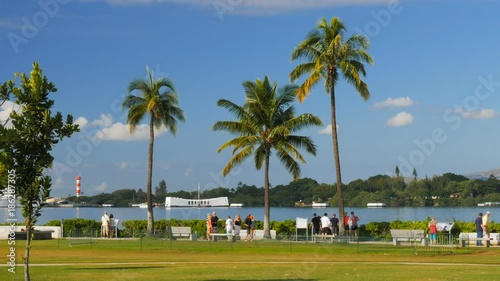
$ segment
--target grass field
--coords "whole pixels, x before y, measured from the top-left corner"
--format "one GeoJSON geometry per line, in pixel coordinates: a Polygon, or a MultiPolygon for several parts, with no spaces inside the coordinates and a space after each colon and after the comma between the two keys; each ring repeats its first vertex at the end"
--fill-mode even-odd
{"type": "MultiPolygon", "coordinates": [[[[32,240],[31,264],[30,269],[32,280],[161,280],[301,280],[305,281],[328,280],[475,280],[500,280],[500,247],[455,249],[452,254],[446,250],[438,251],[422,247],[416,252],[413,246],[394,246],[390,244],[340,243],[314,243],[271,241],[230,243],[226,241],[213,242],[201,241],[175,241],[145,238],[136,240],[96,240],[91,244],[79,244],[69,247],[68,240],[32,240]]],[[[22,256],[24,252],[24,241],[16,241],[16,256],[17,260],[16,273],[8,273],[7,257],[0,268],[0,280],[23,280],[22,256]]],[[[7,249],[7,241],[0,242],[5,244],[7,249]]]]}

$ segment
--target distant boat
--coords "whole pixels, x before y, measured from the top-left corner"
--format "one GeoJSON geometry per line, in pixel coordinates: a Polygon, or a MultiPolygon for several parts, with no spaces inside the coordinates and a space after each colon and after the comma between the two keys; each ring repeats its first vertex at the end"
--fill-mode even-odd
{"type": "Polygon", "coordinates": [[[111,204],[102,204],[102,207],[112,207],[115,205],[111,204]]]}
{"type": "Polygon", "coordinates": [[[386,207],[386,204],[384,203],[367,203],[367,207],[370,208],[377,208],[386,207]]]}
{"type": "Polygon", "coordinates": [[[231,203],[229,206],[229,207],[234,208],[242,207],[245,205],[242,203],[231,203]]]}
{"type": "Polygon", "coordinates": [[[313,200],[312,205],[312,207],[315,208],[324,208],[329,207],[329,204],[327,203],[322,203],[314,202],[313,200]]]}
{"type": "Polygon", "coordinates": [[[476,205],[482,207],[486,206],[490,207],[493,206],[500,206],[500,202],[485,202],[483,203],[479,203],[476,205]]]}

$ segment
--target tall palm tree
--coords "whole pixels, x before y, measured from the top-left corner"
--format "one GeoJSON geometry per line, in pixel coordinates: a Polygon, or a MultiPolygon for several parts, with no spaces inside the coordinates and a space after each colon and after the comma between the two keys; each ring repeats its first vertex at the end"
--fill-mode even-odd
{"type": "Polygon", "coordinates": [[[297,65],[289,75],[291,81],[294,82],[300,77],[305,74],[309,75],[298,90],[298,99],[301,102],[309,95],[312,87],[324,78],[325,91],[330,95],[331,122],[334,157],[336,171],[337,185],[337,193],[339,208],[340,221],[343,222],[344,216],[344,201],[342,191],[341,171],[337,130],[335,95],[335,86],[339,79],[339,73],[349,83],[353,85],[362,98],[366,100],[371,96],[368,87],[361,79],[361,75],[366,76],[364,63],[373,64],[373,60],[367,51],[369,43],[366,37],[358,35],[353,35],[344,41],[346,27],[339,18],[335,17],[330,20],[330,26],[325,18],[322,18],[317,25],[317,27],[309,32],[304,40],[296,47],[291,56],[292,60],[302,59],[306,62],[297,65]]]}
{"type": "Polygon", "coordinates": [[[218,153],[229,147],[233,147],[232,157],[223,170],[223,175],[226,176],[236,166],[252,155],[257,171],[264,167],[265,206],[264,215],[264,237],[270,238],[269,178],[269,166],[272,149],[276,150],[276,155],[280,162],[284,164],[289,173],[293,175],[295,180],[299,179],[301,170],[298,161],[305,163],[304,158],[297,149],[304,149],[315,156],[316,148],[311,137],[292,135],[301,129],[312,126],[319,126],[323,123],[319,118],[311,114],[305,114],[295,117],[295,110],[292,103],[296,97],[298,87],[294,85],[286,85],[278,89],[277,83],[271,84],[267,75],[264,80],[248,81],[244,82],[243,86],[246,97],[246,102],[242,107],[226,99],[219,99],[217,105],[226,109],[236,117],[238,121],[218,121],[213,126],[214,131],[226,131],[238,136],[224,143],[218,150],[218,153]]]}
{"type": "Polygon", "coordinates": [[[148,78],[144,80],[140,79],[134,80],[129,84],[128,89],[129,94],[124,100],[122,105],[123,109],[128,109],[127,122],[130,128],[130,132],[133,133],[139,123],[143,120],[146,115],[149,115],[149,145],[148,156],[147,193],[148,224],[147,229],[147,235],[152,235],[154,231],[154,224],[152,198],[152,176],[153,158],[154,136],[154,128],[159,129],[164,126],[175,136],[177,132],[177,121],[185,121],[185,116],[183,111],[179,106],[178,97],[171,80],[161,77],[153,81],[153,75],[148,67],[147,72],[148,78]],[[136,90],[140,95],[131,94],[136,90]]]}

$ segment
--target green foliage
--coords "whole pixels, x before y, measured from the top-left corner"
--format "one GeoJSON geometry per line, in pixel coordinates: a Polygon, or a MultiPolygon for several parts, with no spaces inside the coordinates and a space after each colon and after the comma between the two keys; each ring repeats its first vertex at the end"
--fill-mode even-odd
{"type": "Polygon", "coordinates": [[[362,233],[366,233],[366,236],[372,237],[376,239],[383,238],[387,238],[390,236],[390,232],[391,226],[389,222],[371,222],[365,225],[362,225],[359,227],[360,231],[360,236],[364,236],[363,235],[362,233]]]}
{"type": "Polygon", "coordinates": [[[257,170],[264,168],[264,236],[270,237],[269,213],[270,203],[269,193],[270,185],[269,179],[270,157],[274,150],[278,159],[295,180],[299,180],[301,171],[300,165],[306,162],[299,150],[303,149],[312,155],[316,155],[316,146],[310,136],[301,136],[293,134],[305,128],[322,125],[321,119],[311,114],[302,114],[295,117],[295,108],[292,102],[296,99],[297,89],[296,85],[288,85],[278,88],[277,83],[271,83],[267,75],[264,80],[246,81],[243,84],[246,99],[244,105],[240,106],[226,99],[221,99],[217,102],[218,106],[224,108],[234,115],[237,121],[218,121],[211,128],[215,131],[225,131],[237,136],[220,146],[218,153],[228,148],[233,148],[232,157],[221,172],[225,176],[229,174],[233,168],[239,165],[252,156],[257,170]]]}
{"type": "Polygon", "coordinates": [[[43,74],[39,64],[35,62],[29,76],[25,74],[14,74],[20,78],[20,86],[16,86],[13,80],[2,84],[1,90],[3,98],[8,98],[13,95],[15,103],[21,106],[20,112],[12,111],[10,115],[11,126],[7,127],[5,123],[0,125],[0,149],[3,153],[1,161],[9,171],[14,171],[15,175],[15,187],[16,195],[19,196],[27,233],[26,254],[24,258],[24,269],[25,279],[29,281],[29,260],[32,235],[30,235],[44,205],[45,200],[50,196],[52,181],[51,177],[46,174],[46,169],[51,168],[54,159],[51,153],[54,146],[60,141],[78,131],[78,125],[73,124],[73,117],[69,114],[64,121],[63,116],[60,112],[53,114],[51,110],[54,105],[54,101],[50,99],[49,95],[57,91],[56,87],[43,74]]]}
{"type": "MultiPolygon", "coordinates": [[[[99,233],[101,228],[101,222],[99,221],[80,218],[75,218],[73,219],[65,219],[64,221],[63,230],[63,234],[65,237],[69,237],[71,233],[78,229],[78,230],[82,229],[95,230],[99,233]]],[[[61,220],[51,220],[46,224],[44,225],[51,226],[61,226],[61,220]]]]}

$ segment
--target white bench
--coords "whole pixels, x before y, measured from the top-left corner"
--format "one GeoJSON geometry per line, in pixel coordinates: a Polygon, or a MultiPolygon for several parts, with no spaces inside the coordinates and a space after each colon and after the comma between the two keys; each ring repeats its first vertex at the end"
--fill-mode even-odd
{"type": "Polygon", "coordinates": [[[169,232],[170,238],[171,240],[175,240],[178,238],[184,238],[188,239],[192,241],[197,241],[197,234],[195,234],[191,233],[191,227],[173,226],[171,227],[169,227],[169,232]]]}
{"type": "Polygon", "coordinates": [[[232,234],[222,233],[211,233],[210,236],[210,240],[212,241],[216,241],[218,240],[217,237],[226,237],[228,241],[235,242],[236,240],[236,235],[232,234]]]}
{"type": "Polygon", "coordinates": [[[484,241],[483,246],[489,247],[491,245],[500,245],[500,234],[498,233],[490,233],[489,238],[483,236],[483,238],[477,238],[477,234],[475,233],[460,233],[458,238],[459,246],[464,248],[467,244],[470,245],[470,242],[484,241]]]}
{"type": "Polygon", "coordinates": [[[419,230],[397,229],[391,229],[390,231],[394,246],[395,245],[400,245],[401,242],[415,242],[420,241],[421,243],[425,243],[425,237],[424,235],[425,231],[423,230],[419,230]]]}
{"type": "MultiPolygon", "coordinates": [[[[253,240],[259,240],[264,239],[264,230],[254,230],[253,236],[253,240]]],[[[241,229],[239,236],[240,236],[240,240],[244,240],[246,238],[247,234],[247,230],[245,229],[241,229]]],[[[271,238],[272,239],[276,239],[276,230],[270,230],[271,238]]]]}

